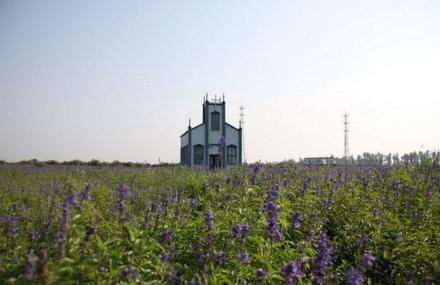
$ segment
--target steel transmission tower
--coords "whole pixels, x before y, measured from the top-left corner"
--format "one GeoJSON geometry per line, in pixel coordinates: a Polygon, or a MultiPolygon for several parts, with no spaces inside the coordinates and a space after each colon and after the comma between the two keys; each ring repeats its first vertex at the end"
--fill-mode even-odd
{"type": "Polygon", "coordinates": [[[349,123],[348,119],[349,115],[348,113],[344,113],[343,115],[344,119],[344,123],[343,121],[344,127],[344,159],[347,160],[348,160],[349,156],[349,139],[348,135],[349,131],[348,127],[349,123]]]}
{"type": "Polygon", "coordinates": [[[240,117],[239,126],[242,130],[242,146],[243,162],[247,163],[246,162],[245,148],[244,131],[244,108],[243,104],[241,104],[240,109],[240,117]]]}

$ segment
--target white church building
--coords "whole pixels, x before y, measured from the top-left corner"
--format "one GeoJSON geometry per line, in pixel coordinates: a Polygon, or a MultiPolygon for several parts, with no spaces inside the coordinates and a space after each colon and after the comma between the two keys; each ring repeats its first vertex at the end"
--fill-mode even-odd
{"type": "Polygon", "coordinates": [[[207,168],[211,169],[218,168],[224,168],[235,165],[240,165],[242,162],[242,128],[237,128],[229,124],[225,121],[226,115],[226,109],[224,97],[220,99],[209,100],[207,94],[202,105],[203,111],[203,122],[192,128],[190,122],[187,131],[180,136],[180,161],[182,165],[193,168],[207,168]]]}

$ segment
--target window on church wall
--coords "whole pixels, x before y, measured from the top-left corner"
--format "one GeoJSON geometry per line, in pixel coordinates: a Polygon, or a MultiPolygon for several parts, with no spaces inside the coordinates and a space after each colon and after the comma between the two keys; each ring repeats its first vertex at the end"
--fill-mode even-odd
{"type": "Polygon", "coordinates": [[[237,162],[237,147],[234,145],[229,145],[227,148],[227,164],[230,165],[235,165],[237,162]]]}
{"type": "Polygon", "coordinates": [[[204,146],[199,144],[194,146],[194,164],[197,165],[202,165],[204,162],[204,146]]]}
{"type": "Polygon", "coordinates": [[[211,115],[211,130],[214,131],[219,131],[220,129],[220,113],[216,112],[212,112],[211,115]]]}
{"type": "Polygon", "coordinates": [[[188,165],[188,146],[185,146],[181,148],[181,163],[185,165],[188,165]]]}

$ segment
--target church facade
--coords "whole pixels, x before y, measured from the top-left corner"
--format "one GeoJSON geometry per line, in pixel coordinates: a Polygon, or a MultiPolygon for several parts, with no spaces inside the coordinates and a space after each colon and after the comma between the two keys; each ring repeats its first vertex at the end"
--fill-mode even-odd
{"type": "Polygon", "coordinates": [[[209,100],[207,94],[202,105],[203,113],[203,122],[192,128],[190,122],[187,131],[180,136],[180,161],[182,165],[193,168],[205,168],[209,169],[224,168],[235,165],[240,165],[242,162],[242,129],[233,126],[225,121],[226,115],[226,106],[224,98],[220,99],[209,100]]]}

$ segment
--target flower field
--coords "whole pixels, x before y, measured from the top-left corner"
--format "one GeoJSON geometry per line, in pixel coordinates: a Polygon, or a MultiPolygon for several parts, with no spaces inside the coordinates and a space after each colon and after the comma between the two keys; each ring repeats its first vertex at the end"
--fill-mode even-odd
{"type": "Polygon", "coordinates": [[[2,165],[0,171],[0,284],[440,284],[440,166],[430,161],[419,165],[403,167],[343,167],[339,166],[307,167],[289,164],[243,166],[221,171],[187,170],[177,166],[158,167],[56,166],[2,165]]]}

